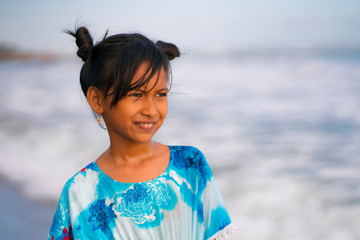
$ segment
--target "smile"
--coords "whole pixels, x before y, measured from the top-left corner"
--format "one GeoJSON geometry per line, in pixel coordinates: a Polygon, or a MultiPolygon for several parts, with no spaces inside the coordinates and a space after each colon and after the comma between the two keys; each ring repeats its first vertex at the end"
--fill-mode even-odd
{"type": "Polygon", "coordinates": [[[149,127],[153,126],[153,123],[138,123],[142,126],[145,127],[149,127]]]}
{"type": "Polygon", "coordinates": [[[155,126],[156,122],[136,122],[136,125],[140,127],[140,128],[145,130],[149,130],[153,128],[155,126]]]}

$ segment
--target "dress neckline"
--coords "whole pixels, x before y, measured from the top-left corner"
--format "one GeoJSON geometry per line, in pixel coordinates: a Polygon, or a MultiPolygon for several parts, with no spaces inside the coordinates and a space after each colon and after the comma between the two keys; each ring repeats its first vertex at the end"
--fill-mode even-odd
{"type": "Polygon", "coordinates": [[[155,180],[161,177],[167,173],[168,171],[169,173],[171,163],[173,158],[173,147],[169,145],[167,145],[170,151],[170,156],[169,160],[168,165],[164,171],[158,176],[152,179],[144,181],[132,182],[122,182],[115,179],[111,177],[101,170],[101,169],[96,162],[96,161],[93,162],[95,170],[99,172],[99,174],[100,174],[106,178],[116,183],[123,184],[128,184],[130,185],[138,183],[147,183],[155,180]]]}

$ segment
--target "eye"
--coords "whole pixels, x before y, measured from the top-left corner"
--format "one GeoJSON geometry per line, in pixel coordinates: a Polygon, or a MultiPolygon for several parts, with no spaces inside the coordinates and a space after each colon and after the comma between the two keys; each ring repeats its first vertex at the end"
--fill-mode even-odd
{"type": "Polygon", "coordinates": [[[128,95],[134,97],[136,98],[139,98],[143,95],[140,93],[132,93],[128,95]]]}
{"type": "Polygon", "coordinates": [[[158,93],[157,96],[160,97],[166,97],[168,93],[166,92],[161,92],[163,93],[158,93]]]}

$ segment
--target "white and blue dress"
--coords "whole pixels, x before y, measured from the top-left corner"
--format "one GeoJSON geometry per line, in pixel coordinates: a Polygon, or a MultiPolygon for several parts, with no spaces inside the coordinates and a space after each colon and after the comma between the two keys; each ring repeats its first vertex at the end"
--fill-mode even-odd
{"type": "Polygon", "coordinates": [[[72,177],[63,188],[48,238],[49,240],[80,239],[155,240],[185,240],[220,239],[233,231],[231,221],[215,182],[210,168],[201,152],[194,147],[182,146],[170,146],[170,161],[166,170],[158,177],[149,181],[134,183],[124,183],[114,180],[103,172],[94,161],[72,177]]]}

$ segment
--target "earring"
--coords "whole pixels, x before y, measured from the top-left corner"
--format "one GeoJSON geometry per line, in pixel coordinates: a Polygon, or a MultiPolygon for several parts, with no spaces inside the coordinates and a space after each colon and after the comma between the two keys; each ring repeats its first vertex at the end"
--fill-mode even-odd
{"type": "Polygon", "coordinates": [[[104,125],[100,123],[102,123],[102,118],[101,114],[97,113],[97,116],[96,121],[101,128],[105,130],[109,130],[107,128],[103,126],[104,125]]]}
{"type": "Polygon", "coordinates": [[[101,124],[102,120],[101,118],[101,114],[97,114],[96,122],[99,124],[101,124]]]}

